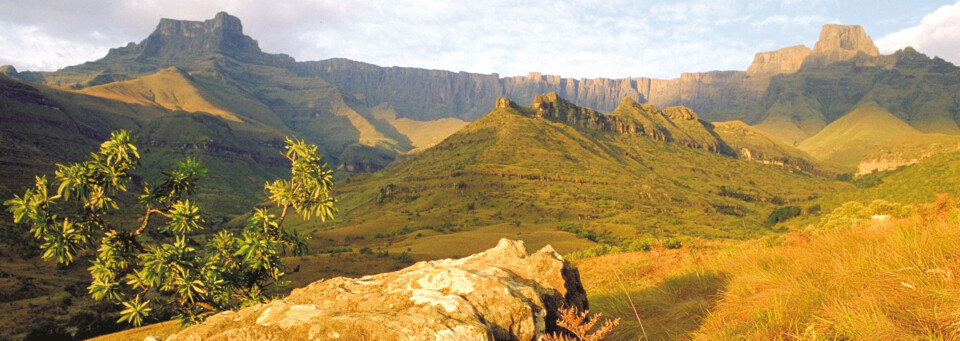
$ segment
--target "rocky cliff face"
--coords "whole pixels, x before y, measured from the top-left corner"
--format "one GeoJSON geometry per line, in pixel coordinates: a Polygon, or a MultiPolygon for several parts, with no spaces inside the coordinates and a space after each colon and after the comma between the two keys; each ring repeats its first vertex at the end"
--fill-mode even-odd
{"type": "Polygon", "coordinates": [[[293,292],[284,299],[243,309],[237,312],[228,311],[212,316],[203,323],[172,335],[168,340],[537,340],[556,329],[557,310],[562,306],[587,309],[587,300],[576,267],[567,262],[549,246],[531,255],[527,254],[523,242],[501,239],[495,248],[465,258],[422,262],[402,270],[355,279],[337,278],[316,282],[293,292]]]}
{"type": "Polygon", "coordinates": [[[813,51],[814,54],[823,54],[838,53],[842,56],[849,56],[858,53],[863,53],[870,56],[878,56],[879,52],[872,40],[860,25],[845,25],[827,24],[822,27],[821,33],[819,39],[815,45],[813,51]]]}
{"type": "Polygon", "coordinates": [[[750,75],[775,74],[792,73],[799,70],[805,58],[811,54],[811,50],[802,44],[790,47],[768,52],[761,52],[756,54],[753,61],[746,72],[750,75]]]}
{"type": "Polygon", "coordinates": [[[220,12],[212,19],[201,22],[167,19],[162,19],[153,33],[139,44],[130,44],[125,47],[111,50],[105,59],[118,58],[124,55],[133,55],[140,60],[158,59],[163,60],[181,60],[209,53],[217,53],[232,57],[244,62],[258,64],[278,66],[285,66],[294,62],[293,58],[282,54],[266,54],[261,51],[256,40],[243,34],[241,20],[224,12],[220,12]]]}
{"type": "Polygon", "coordinates": [[[302,62],[290,67],[301,75],[318,76],[351,94],[359,94],[367,106],[373,107],[383,103],[389,103],[396,109],[398,116],[419,120],[432,120],[448,117],[455,117],[468,120],[473,120],[481,116],[489,110],[488,105],[501,95],[502,89],[497,74],[490,75],[397,67],[384,68],[370,64],[343,59],[332,59],[322,61],[302,62]]]}
{"type": "Polygon", "coordinates": [[[388,68],[342,59],[333,59],[315,62],[302,62],[293,67],[301,74],[317,76],[365,100],[368,107],[388,103],[396,107],[398,116],[422,120],[432,120],[445,117],[455,117],[473,121],[489,111],[488,105],[499,97],[506,97],[522,103],[533,101],[538,94],[553,92],[579,106],[607,112],[614,110],[622,99],[626,97],[660,106],[684,105],[709,115],[717,103],[741,103],[758,97],[765,77],[750,78],[743,72],[730,71],[683,74],[680,78],[668,80],[647,78],[599,79],[575,79],[537,73],[520,76],[500,78],[497,74],[486,75],[469,73],[393,67],[388,68]]]}
{"type": "Polygon", "coordinates": [[[506,97],[521,103],[533,101],[538,94],[554,92],[578,106],[591,108],[603,112],[613,111],[622,99],[628,97],[638,102],[664,107],[681,105],[693,109],[708,121],[732,120],[737,119],[752,123],[759,123],[765,115],[750,106],[760,102],[773,76],[795,73],[804,65],[816,67],[860,57],[858,65],[877,66],[887,62],[875,58],[879,51],[860,26],[825,25],[814,49],[799,45],[769,52],[758,53],[747,71],[716,71],[700,73],[686,73],[675,79],[632,78],[612,79],[575,79],[533,72],[527,75],[501,78],[497,74],[486,75],[405,68],[383,68],[372,65],[343,60],[297,63],[302,72],[318,76],[352,93],[362,95],[371,106],[386,102],[396,106],[401,117],[427,119],[454,116],[468,120],[476,119],[487,111],[485,107],[497,97],[506,97]]]}
{"type": "Polygon", "coordinates": [[[827,24],[822,27],[821,34],[810,55],[804,61],[804,65],[810,67],[824,67],[834,63],[853,60],[857,65],[870,66],[880,66],[885,61],[880,57],[878,49],[874,44],[872,40],[859,25],[845,25],[827,24]]]}

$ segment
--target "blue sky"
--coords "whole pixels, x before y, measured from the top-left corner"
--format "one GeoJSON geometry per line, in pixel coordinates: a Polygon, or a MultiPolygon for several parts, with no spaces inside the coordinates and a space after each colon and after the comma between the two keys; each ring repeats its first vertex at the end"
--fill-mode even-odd
{"type": "Polygon", "coordinates": [[[266,52],[290,54],[300,61],[342,57],[385,66],[404,66],[484,73],[498,73],[502,76],[524,75],[532,71],[577,78],[676,77],[681,73],[715,70],[746,70],[755,53],[800,44],[813,47],[823,23],[861,24],[885,54],[908,45],[960,65],[960,1],[859,1],[797,0],[782,1],[744,0],[629,1],[527,1],[505,0],[477,1],[393,0],[292,0],[278,1],[216,0],[60,1],[44,0],[22,1],[0,0],[0,64],[12,64],[19,70],[51,70],[100,58],[111,48],[142,40],[153,30],[161,17],[199,21],[211,18],[219,11],[226,11],[242,19],[245,33],[258,40],[266,52]]]}

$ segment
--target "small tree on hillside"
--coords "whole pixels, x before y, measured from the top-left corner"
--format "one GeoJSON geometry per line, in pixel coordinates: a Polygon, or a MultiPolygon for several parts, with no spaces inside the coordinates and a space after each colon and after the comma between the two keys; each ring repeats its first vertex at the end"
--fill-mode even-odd
{"type": "Polygon", "coordinates": [[[33,236],[41,241],[42,257],[66,265],[76,261],[86,249],[95,249],[89,270],[93,280],[88,289],[94,299],[123,305],[120,321],[140,325],[154,306],[173,306],[183,323],[194,323],[215,312],[266,301],[268,287],[283,288],[284,266],[280,257],[287,251],[302,255],[309,250],[304,236],[280,228],[290,207],[307,219],[315,217],[325,220],[335,215],[332,174],[317,152],[317,147],[298,140],[287,139],[284,156],[291,161],[291,178],[266,184],[265,189],[281,211],[279,218],[262,208],[256,208],[240,234],[223,230],[213,235],[197,235],[205,226],[202,210],[190,199],[206,171],[196,160],[188,158],[176,164],[157,187],[145,186],[139,201],[145,213],[129,226],[105,218],[118,209],[118,195],[126,191],[133,172],[140,166],[135,137],[124,131],[117,131],[85,162],[57,166],[53,193],[46,177],[36,177],[35,187],[4,203],[13,215],[14,223],[27,223],[33,236]],[[157,228],[163,237],[153,241],[142,232],[149,227],[157,228]],[[205,239],[205,246],[200,247],[196,239],[205,239]]]}

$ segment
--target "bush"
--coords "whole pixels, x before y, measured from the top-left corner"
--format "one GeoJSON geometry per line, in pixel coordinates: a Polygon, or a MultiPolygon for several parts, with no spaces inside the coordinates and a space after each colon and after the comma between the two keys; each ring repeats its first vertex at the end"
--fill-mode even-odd
{"type": "Polygon", "coordinates": [[[625,251],[630,251],[634,252],[639,251],[650,251],[652,247],[653,243],[649,240],[634,240],[628,243],[627,243],[625,247],[625,251]]]}
{"type": "Polygon", "coordinates": [[[867,205],[853,201],[845,203],[822,218],[817,228],[821,230],[841,230],[858,227],[871,220],[872,215],[889,215],[893,217],[900,218],[914,215],[915,213],[912,207],[902,205],[898,203],[892,203],[879,199],[874,201],[867,205]]]}
{"type": "Polygon", "coordinates": [[[663,241],[663,246],[668,249],[679,249],[683,247],[683,243],[680,239],[674,238],[668,238],[664,240],[663,241]]]}
{"type": "Polygon", "coordinates": [[[556,229],[558,230],[573,233],[579,238],[586,239],[594,242],[598,242],[599,237],[592,231],[581,228],[578,224],[572,223],[565,223],[557,225],[556,229]]]}
{"type": "Polygon", "coordinates": [[[36,177],[34,187],[4,203],[12,214],[14,222],[27,224],[34,238],[42,241],[42,258],[67,266],[92,249],[94,257],[88,269],[93,279],[87,290],[95,300],[109,302],[123,308],[119,321],[140,325],[155,307],[173,307],[179,314],[175,317],[185,323],[197,322],[216,311],[236,308],[267,300],[268,287],[285,287],[282,255],[287,252],[304,255],[309,249],[305,236],[281,227],[289,208],[293,208],[306,219],[315,216],[324,220],[333,216],[332,173],[317,152],[317,147],[298,140],[287,139],[285,157],[291,161],[291,178],[266,184],[265,190],[281,210],[279,218],[262,208],[255,209],[241,234],[222,231],[210,237],[202,247],[191,237],[206,227],[203,211],[190,198],[207,172],[198,161],[188,158],[175,166],[156,187],[144,186],[139,202],[145,213],[127,227],[106,218],[120,210],[120,199],[140,165],[140,156],[135,144],[137,138],[124,131],[117,131],[85,162],[57,166],[56,179],[49,184],[46,177],[36,177]],[[150,234],[166,238],[146,238],[150,234]]]}
{"type": "Polygon", "coordinates": [[[774,225],[780,222],[799,216],[801,213],[801,207],[792,205],[779,208],[771,213],[768,217],[766,222],[770,225],[774,225]]]}

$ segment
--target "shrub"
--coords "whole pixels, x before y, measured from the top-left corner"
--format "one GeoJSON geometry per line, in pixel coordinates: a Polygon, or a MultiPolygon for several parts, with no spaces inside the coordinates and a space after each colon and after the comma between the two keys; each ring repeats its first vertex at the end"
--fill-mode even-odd
{"type": "Polygon", "coordinates": [[[770,225],[773,225],[778,223],[800,215],[801,213],[801,207],[792,205],[779,208],[773,211],[768,217],[766,222],[770,225]]]}
{"type": "Polygon", "coordinates": [[[845,203],[822,218],[818,227],[820,230],[841,230],[859,226],[870,220],[873,215],[888,215],[899,218],[910,216],[914,214],[913,208],[896,203],[892,203],[880,199],[872,201],[869,206],[853,201],[845,203]]]}
{"type": "Polygon", "coordinates": [[[125,192],[141,161],[135,138],[125,131],[117,131],[85,162],[57,166],[54,184],[48,184],[46,177],[36,177],[35,187],[4,203],[12,214],[14,222],[27,224],[33,237],[42,241],[42,258],[66,265],[73,263],[85,249],[96,249],[96,255],[89,270],[93,279],[88,291],[95,300],[109,302],[123,307],[119,321],[140,325],[156,305],[172,305],[178,314],[176,318],[186,323],[196,322],[219,310],[230,309],[267,300],[266,289],[271,286],[278,288],[286,285],[281,257],[284,252],[303,254],[309,251],[305,236],[280,228],[290,207],[307,219],[312,216],[325,220],[335,215],[334,200],[331,196],[332,173],[317,152],[317,147],[298,140],[287,139],[285,156],[292,164],[290,178],[266,184],[265,190],[281,210],[279,218],[258,207],[253,213],[240,234],[222,231],[209,238],[205,246],[199,248],[191,236],[206,226],[203,210],[190,199],[206,171],[198,161],[188,158],[175,166],[156,187],[145,186],[139,199],[145,213],[132,226],[123,226],[108,217],[119,210],[119,196],[125,192]],[[155,233],[160,239],[146,238],[142,233],[158,219],[164,220],[155,233]]]}
{"type": "Polygon", "coordinates": [[[597,242],[599,238],[596,233],[592,231],[584,229],[577,224],[573,223],[562,223],[557,226],[556,229],[562,231],[573,233],[579,238],[586,239],[595,242],[597,242]]]}

